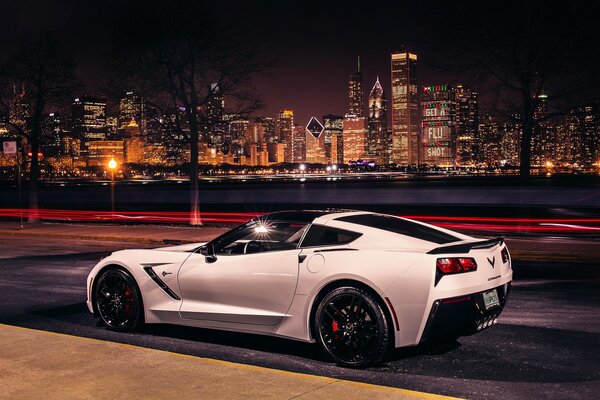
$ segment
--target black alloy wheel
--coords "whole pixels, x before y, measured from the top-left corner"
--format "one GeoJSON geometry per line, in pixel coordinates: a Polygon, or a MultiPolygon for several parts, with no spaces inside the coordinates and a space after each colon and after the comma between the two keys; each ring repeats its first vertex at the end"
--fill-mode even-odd
{"type": "Polygon", "coordinates": [[[126,272],[120,269],[109,269],[102,273],[98,280],[95,289],[95,303],[96,309],[102,320],[106,325],[108,329],[121,332],[132,331],[140,324],[142,313],[142,303],[139,289],[133,278],[126,272]]]}
{"type": "Polygon", "coordinates": [[[386,353],[390,339],[390,333],[388,323],[383,310],[371,293],[355,287],[340,287],[329,292],[320,302],[315,314],[314,324],[317,340],[324,349],[339,365],[352,368],[363,368],[380,362],[386,353]]]}

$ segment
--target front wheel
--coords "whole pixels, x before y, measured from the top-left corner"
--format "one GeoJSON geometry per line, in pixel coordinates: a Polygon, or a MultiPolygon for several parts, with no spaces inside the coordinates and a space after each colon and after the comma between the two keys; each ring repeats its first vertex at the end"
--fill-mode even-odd
{"type": "Polygon", "coordinates": [[[340,365],[352,368],[361,368],[375,364],[381,361],[388,347],[390,338],[389,327],[384,312],[373,295],[361,289],[353,287],[340,287],[331,291],[320,301],[313,321],[317,340],[326,352],[340,365]]]}
{"type": "Polygon", "coordinates": [[[99,278],[95,290],[95,303],[96,309],[101,319],[106,325],[108,329],[121,332],[132,331],[139,325],[142,318],[142,304],[139,289],[133,278],[126,272],[120,269],[110,269],[103,272],[99,278]]]}

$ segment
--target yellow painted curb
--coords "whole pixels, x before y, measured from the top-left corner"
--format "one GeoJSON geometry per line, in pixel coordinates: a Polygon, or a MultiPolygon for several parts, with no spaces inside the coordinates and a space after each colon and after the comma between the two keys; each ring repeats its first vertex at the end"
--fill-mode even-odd
{"type": "Polygon", "coordinates": [[[60,333],[50,331],[40,330],[4,324],[0,324],[0,328],[18,330],[58,336],[76,340],[100,343],[140,350],[147,352],[156,352],[165,353],[188,359],[198,360],[237,369],[259,372],[271,372],[279,375],[308,380],[319,381],[325,384],[330,385],[347,384],[347,385],[370,390],[392,393],[424,399],[450,400],[458,398],[405,389],[358,382],[288,371],[239,363],[189,355],[162,350],[147,348],[123,343],[107,341],[98,339],[76,336],[60,333]]]}

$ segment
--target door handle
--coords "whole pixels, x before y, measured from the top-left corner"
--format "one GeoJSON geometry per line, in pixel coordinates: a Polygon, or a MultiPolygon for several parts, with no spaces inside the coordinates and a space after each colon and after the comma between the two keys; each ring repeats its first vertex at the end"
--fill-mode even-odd
{"type": "Polygon", "coordinates": [[[298,259],[299,263],[303,263],[303,262],[306,258],[307,256],[303,254],[299,254],[301,255],[298,255],[298,259]]]}

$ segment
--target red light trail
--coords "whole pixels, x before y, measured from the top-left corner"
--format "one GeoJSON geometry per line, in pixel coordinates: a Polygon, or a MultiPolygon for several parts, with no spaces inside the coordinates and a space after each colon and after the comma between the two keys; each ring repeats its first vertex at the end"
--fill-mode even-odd
{"type": "MultiPolygon", "coordinates": [[[[413,215],[405,216],[400,216],[432,224],[444,228],[469,231],[512,232],[534,233],[571,232],[589,233],[600,232],[600,218],[526,218],[454,216],[421,216],[413,215]]],[[[25,218],[31,215],[45,221],[92,222],[128,222],[186,224],[189,220],[189,211],[122,211],[114,213],[107,211],[44,209],[28,209],[6,208],[0,210],[0,218],[19,218],[21,214],[25,218]]],[[[203,212],[201,216],[204,223],[242,223],[265,213],[237,212],[203,212]]]]}

